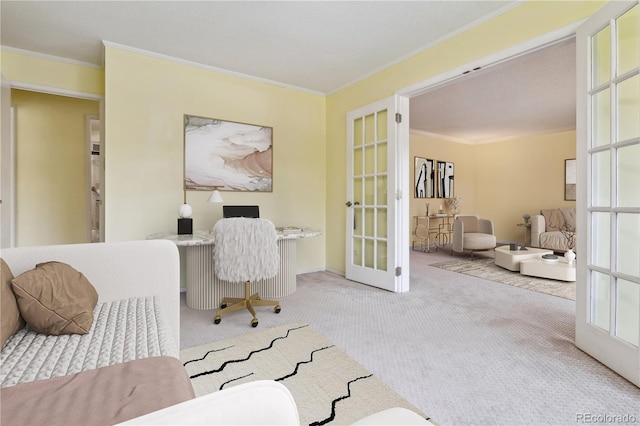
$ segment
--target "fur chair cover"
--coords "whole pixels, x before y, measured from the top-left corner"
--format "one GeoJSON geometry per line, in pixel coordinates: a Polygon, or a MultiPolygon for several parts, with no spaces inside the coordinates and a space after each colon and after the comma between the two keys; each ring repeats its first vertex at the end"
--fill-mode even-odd
{"type": "Polygon", "coordinates": [[[252,281],[270,278],[276,275],[279,270],[280,260],[277,242],[277,234],[274,224],[267,219],[249,218],[222,218],[213,227],[214,239],[214,266],[217,277],[223,280],[231,282],[239,282],[252,281]]]}

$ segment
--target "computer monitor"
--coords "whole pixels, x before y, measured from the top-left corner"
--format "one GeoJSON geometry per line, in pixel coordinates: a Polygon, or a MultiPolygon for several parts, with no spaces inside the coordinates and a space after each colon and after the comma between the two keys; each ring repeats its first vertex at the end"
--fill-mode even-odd
{"type": "Polygon", "coordinates": [[[255,218],[259,218],[259,206],[255,205],[223,205],[223,217],[226,218],[238,217],[255,218]]]}

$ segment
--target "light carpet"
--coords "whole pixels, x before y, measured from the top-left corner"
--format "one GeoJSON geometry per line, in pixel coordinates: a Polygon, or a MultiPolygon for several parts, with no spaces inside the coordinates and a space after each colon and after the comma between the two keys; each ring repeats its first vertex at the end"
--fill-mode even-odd
{"type": "Polygon", "coordinates": [[[576,286],[575,282],[569,282],[533,277],[507,270],[495,265],[495,258],[476,258],[475,260],[465,259],[461,259],[438,263],[433,263],[429,266],[440,268],[449,271],[477,277],[495,282],[560,297],[571,300],[575,300],[576,296],[576,286]]]}
{"type": "Polygon", "coordinates": [[[307,324],[297,323],[266,329],[188,349],[182,350],[180,357],[188,372],[197,396],[203,395],[246,382],[267,379],[279,381],[289,389],[295,400],[298,408],[301,424],[318,425],[331,424],[350,424],[366,416],[387,408],[396,407],[405,407],[424,416],[420,411],[378,379],[362,366],[339,349],[323,336],[307,324]]]}

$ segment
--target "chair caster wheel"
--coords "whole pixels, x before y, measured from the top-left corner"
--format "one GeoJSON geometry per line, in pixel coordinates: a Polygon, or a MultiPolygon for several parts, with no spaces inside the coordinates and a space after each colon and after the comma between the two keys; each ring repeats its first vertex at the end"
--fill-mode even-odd
{"type": "Polygon", "coordinates": [[[281,312],[281,308],[279,305],[275,307],[274,310],[275,313],[278,314],[281,312]]]}
{"type": "Polygon", "coordinates": [[[223,309],[227,307],[227,304],[226,303],[222,303],[220,306],[220,309],[223,309]]]}
{"type": "Polygon", "coordinates": [[[221,322],[221,318],[219,317],[215,317],[214,320],[214,324],[219,324],[221,322]]]}
{"type": "Polygon", "coordinates": [[[253,320],[251,321],[251,325],[253,328],[257,327],[258,324],[258,320],[253,320]]]}

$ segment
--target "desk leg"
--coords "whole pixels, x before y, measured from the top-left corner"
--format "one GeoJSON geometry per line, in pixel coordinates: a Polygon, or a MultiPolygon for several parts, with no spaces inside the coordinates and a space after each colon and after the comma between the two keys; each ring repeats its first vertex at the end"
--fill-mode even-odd
{"type": "MultiPolygon", "coordinates": [[[[202,245],[185,247],[186,265],[186,303],[188,308],[201,310],[218,309],[223,297],[244,297],[244,282],[235,283],[219,280],[215,275],[213,255],[213,245],[202,245]]],[[[263,299],[277,298],[289,295],[296,291],[296,239],[278,240],[280,256],[280,268],[278,274],[273,278],[252,283],[251,288],[253,292],[258,292],[263,299]]]]}

